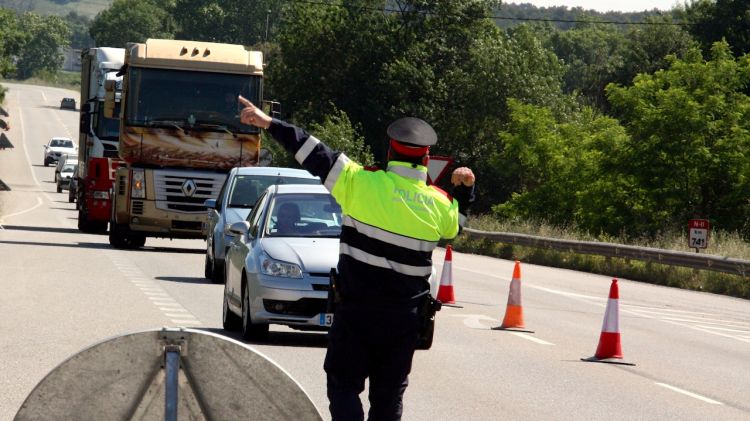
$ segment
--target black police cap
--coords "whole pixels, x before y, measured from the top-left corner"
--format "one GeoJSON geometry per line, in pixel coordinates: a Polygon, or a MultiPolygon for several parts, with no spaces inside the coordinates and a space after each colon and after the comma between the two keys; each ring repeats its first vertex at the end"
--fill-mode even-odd
{"type": "Polygon", "coordinates": [[[434,145],[437,141],[437,135],[433,128],[427,123],[419,118],[409,117],[405,117],[396,120],[388,126],[387,133],[390,138],[398,142],[421,147],[434,145]]]}

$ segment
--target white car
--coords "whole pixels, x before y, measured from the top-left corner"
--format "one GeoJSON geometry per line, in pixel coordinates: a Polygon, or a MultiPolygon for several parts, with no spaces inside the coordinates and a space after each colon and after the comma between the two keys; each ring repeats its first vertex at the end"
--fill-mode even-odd
{"type": "Polygon", "coordinates": [[[77,147],[72,139],[61,137],[55,137],[50,140],[48,144],[44,146],[44,166],[48,166],[53,162],[59,161],[60,157],[66,154],[71,155],[77,155],[78,151],[77,147]]]}

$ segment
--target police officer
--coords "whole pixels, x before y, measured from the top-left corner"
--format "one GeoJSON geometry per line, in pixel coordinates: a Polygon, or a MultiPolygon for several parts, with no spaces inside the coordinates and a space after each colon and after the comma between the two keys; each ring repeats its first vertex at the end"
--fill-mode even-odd
{"type": "Polygon", "coordinates": [[[456,169],[452,175],[455,199],[437,187],[426,185],[429,147],[436,143],[437,135],[430,125],[420,119],[408,117],[397,120],[386,129],[390,140],[387,171],[366,169],[342,153],[331,149],[304,130],[269,116],[240,96],[242,123],[264,128],[293,155],[306,170],[319,177],[341,206],[344,217],[340,240],[339,277],[337,285],[341,301],[336,307],[325,363],[330,413],[334,421],[362,420],[364,416],[359,394],[364,390],[365,379],[369,377],[369,420],[401,420],[402,400],[407,385],[418,334],[418,305],[429,289],[428,279],[432,270],[432,252],[441,238],[450,239],[456,236],[466,208],[474,197],[474,174],[466,167],[456,169]]]}

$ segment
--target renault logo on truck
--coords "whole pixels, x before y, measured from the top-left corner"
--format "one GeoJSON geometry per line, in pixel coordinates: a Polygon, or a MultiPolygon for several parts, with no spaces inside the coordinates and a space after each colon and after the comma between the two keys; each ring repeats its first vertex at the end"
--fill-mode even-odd
{"type": "Polygon", "coordinates": [[[182,192],[183,192],[186,197],[192,197],[195,192],[196,192],[197,188],[195,182],[191,179],[186,179],[188,180],[184,181],[181,187],[182,192]]]}

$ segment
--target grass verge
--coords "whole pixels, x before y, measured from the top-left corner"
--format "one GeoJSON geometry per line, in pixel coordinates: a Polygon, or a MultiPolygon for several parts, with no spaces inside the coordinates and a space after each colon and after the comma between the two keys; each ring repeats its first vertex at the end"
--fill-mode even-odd
{"type": "MultiPolygon", "coordinates": [[[[630,259],[581,254],[499,243],[492,240],[471,238],[463,233],[453,241],[453,248],[457,251],[484,255],[546,266],[576,270],[679,288],[711,292],[750,300],[750,277],[703,270],[699,270],[630,259]]],[[[469,226],[474,229],[498,232],[513,232],[546,237],[586,241],[599,241],[680,251],[694,251],[687,247],[687,232],[664,233],[655,238],[626,241],[618,238],[595,238],[590,235],[578,232],[573,228],[554,227],[541,223],[531,222],[501,223],[490,217],[484,216],[470,219],[469,226]]],[[[707,252],[713,255],[746,259],[750,256],[750,243],[744,242],[738,233],[711,232],[709,248],[707,252]]]]}
{"type": "Polygon", "coordinates": [[[80,91],[80,72],[71,72],[67,71],[51,72],[44,71],[38,73],[33,77],[24,80],[6,79],[0,80],[11,83],[16,83],[46,86],[68,89],[75,91],[80,91]]]}

